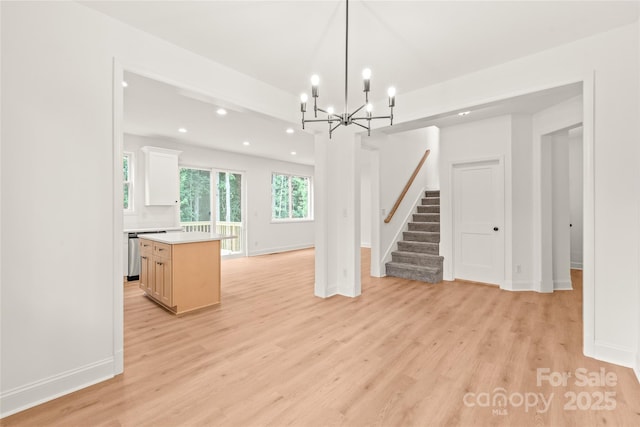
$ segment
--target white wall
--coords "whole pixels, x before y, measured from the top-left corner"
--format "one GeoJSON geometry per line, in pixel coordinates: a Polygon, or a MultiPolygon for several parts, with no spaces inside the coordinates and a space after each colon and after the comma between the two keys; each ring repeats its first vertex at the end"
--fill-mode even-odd
{"type": "MultiPolygon", "coordinates": [[[[453,280],[455,273],[452,262],[453,256],[452,191],[451,172],[452,163],[502,158],[505,166],[505,193],[510,188],[510,174],[511,162],[510,158],[511,144],[511,116],[507,115],[483,120],[473,121],[440,129],[440,169],[441,233],[440,254],[444,256],[443,273],[444,280],[453,280]]],[[[505,243],[510,237],[510,230],[505,225],[505,243]]],[[[511,206],[510,197],[505,194],[505,206],[511,206]]],[[[510,215],[504,215],[506,219],[510,215]]]]}
{"type": "Polygon", "coordinates": [[[639,315],[638,290],[640,278],[638,238],[640,231],[638,219],[640,202],[640,171],[638,167],[640,130],[638,126],[639,107],[638,22],[619,28],[428,87],[403,95],[403,115],[397,121],[407,122],[449,111],[458,111],[466,107],[577,81],[585,81],[585,105],[594,107],[587,110],[589,125],[584,134],[585,148],[593,146],[593,152],[585,151],[585,169],[596,171],[591,182],[585,182],[585,187],[594,190],[585,195],[585,251],[584,257],[585,309],[585,354],[630,367],[638,345],[638,319],[639,315]],[[593,211],[587,212],[588,206],[594,206],[593,211]],[[586,228],[589,223],[594,225],[591,229],[586,228]]]}
{"type": "Polygon", "coordinates": [[[361,173],[361,194],[360,198],[361,202],[361,213],[360,217],[361,229],[361,247],[371,247],[372,205],[371,195],[372,191],[371,178],[371,154],[370,150],[363,149],[361,152],[361,165],[360,169],[361,173]]]}
{"type": "MultiPolygon", "coordinates": [[[[634,371],[639,382],[640,382],[640,275],[639,273],[636,301],[637,329],[636,351],[634,371]]],[[[639,208],[638,217],[638,241],[640,247],[640,210],[639,208]]],[[[638,133],[640,133],[640,108],[637,114],[637,119],[638,133]]],[[[640,40],[640,25],[636,26],[637,39],[640,40]]],[[[640,58],[640,43],[639,41],[637,48],[638,57],[640,58]]],[[[639,248],[637,261],[640,267],[640,250],[639,248]]],[[[640,98],[640,86],[639,84],[637,90],[638,94],[638,98],[640,98]]],[[[638,162],[640,165],[640,151],[638,154],[638,162]]]]}
{"type": "Polygon", "coordinates": [[[582,127],[569,131],[569,158],[570,202],[570,222],[572,226],[570,230],[570,242],[571,268],[576,269],[582,269],[583,265],[583,196],[582,192],[583,186],[583,158],[582,127]]]}
{"type": "MultiPolygon", "coordinates": [[[[511,215],[505,216],[505,230],[511,232],[511,241],[506,242],[505,260],[506,272],[505,288],[512,290],[520,290],[533,289],[533,268],[532,225],[533,221],[532,178],[532,160],[533,142],[532,116],[526,114],[512,115],[511,144],[511,215]]],[[[508,186],[504,189],[508,192],[508,186]]]]}
{"type": "MultiPolygon", "coordinates": [[[[314,171],[313,166],[292,163],[193,146],[158,138],[150,138],[125,134],[124,145],[125,150],[134,152],[137,158],[136,187],[136,209],[146,214],[149,207],[144,207],[144,169],[144,158],[140,148],[146,145],[183,151],[179,157],[179,166],[227,170],[243,172],[246,186],[245,205],[245,218],[247,230],[249,256],[312,247],[314,243],[314,221],[271,222],[271,173],[278,172],[313,177],[314,171]]],[[[152,228],[162,224],[171,224],[175,217],[174,208],[165,209],[159,208],[163,210],[163,216],[157,213],[151,217],[125,216],[125,228],[152,228]]]]}
{"type": "Polygon", "coordinates": [[[571,289],[570,264],[570,203],[568,130],[555,134],[551,141],[551,192],[552,204],[551,208],[552,222],[551,226],[553,259],[552,270],[553,289],[571,289]]]}
{"type": "Polygon", "coordinates": [[[373,196],[378,199],[372,202],[372,224],[379,229],[373,235],[379,235],[379,242],[371,245],[378,245],[380,259],[372,259],[372,264],[379,264],[379,273],[372,267],[372,274],[384,275],[384,264],[392,259],[390,255],[402,233],[406,228],[407,219],[415,211],[415,207],[424,196],[423,189],[439,189],[438,174],[438,168],[440,132],[437,127],[430,127],[387,135],[383,134],[374,135],[366,141],[368,145],[377,149],[378,163],[378,170],[372,171],[372,181],[377,180],[379,187],[373,196]],[[398,197],[427,149],[431,152],[389,224],[382,222],[390,212],[398,197]]]}
{"type": "MultiPolygon", "coordinates": [[[[114,148],[114,91],[123,90],[119,84],[114,85],[114,69],[120,73],[123,65],[144,75],[158,76],[171,83],[266,114],[293,121],[297,118],[295,97],[93,11],[75,2],[1,2],[2,96],[1,100],[2,268],[0,395],[2,416],[110,377],[122,371],[123,340],[122,325],[121,243],[122,213],[114,203],[121,198],[122,187],[116,185],[121,168],[120,151],[114,148]]],[[[270,231],[257,237],[264,242],[272,240],[270,231]]]]}

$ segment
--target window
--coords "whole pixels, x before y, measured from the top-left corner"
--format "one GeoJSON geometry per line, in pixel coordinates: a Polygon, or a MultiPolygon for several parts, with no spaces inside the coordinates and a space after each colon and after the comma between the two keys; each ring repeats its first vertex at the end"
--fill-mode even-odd
{"type": "Polygon", "coordinates": [[[311,178],[284,174],[272,173],[272,220],[299,219],[312,219],[311,198],[311,178]]]}
{"type": "Polygon", "coordinates": [[[133,164],[133,153],[124,153],[123,158],[123,207],[125,212],[133,212],[134,208],[133,197],[133,181],[134,177],[133,164]]]}

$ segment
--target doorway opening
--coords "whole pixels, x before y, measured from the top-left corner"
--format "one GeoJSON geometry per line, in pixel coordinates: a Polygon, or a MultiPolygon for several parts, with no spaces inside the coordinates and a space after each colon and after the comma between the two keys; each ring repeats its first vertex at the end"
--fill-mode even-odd
{"type": "Polygon", "coordinates": [[[582,123],[546,134],[541,137],[541,254],[541,291],[573,290],[571,269],[582,269],[583,249],[583,170],[582,123]]]}

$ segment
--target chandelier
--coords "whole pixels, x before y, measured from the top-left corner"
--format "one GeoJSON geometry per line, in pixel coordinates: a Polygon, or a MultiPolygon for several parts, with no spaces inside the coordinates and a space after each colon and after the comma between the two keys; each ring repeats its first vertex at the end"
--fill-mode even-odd
{"type": "Polygon", "coordinates": [[[372,116],[373,107],[369,100],[371,69],[365,68],[362,73],[365,101],[361,106],[351,113],[348,112],[348,44],[349,24],[348,20],[349,6],[349,0],[346,0],[346,16],[345,57],[344,112],[341,114],[336,114],[332,106],[322,110],[317,105],[317,100],[319,96],[319,76],[315,74],[311,77],[314,119],[305,119],[305,113],[307,109],[308,94],[303,93],[300,98],[301,103],[300,108],[302,115],[302,128],[305,129],[305,123],[316,122],[321,122],[328,123],[329,129],[329,137],[331,138],[333,131],[340,126],[346,126],[354,124],[367,130],[367,134],[370,135],[370,121],[376,119],[390,119],[390,125],[393,125],[393,109],[395,105],[395,99],[396,91],[394,87],[388,88],[388,104],[390,111],[389,115],[385,116],[372,116]],[[365,109],[365,115],[357,117],[356,114],[365,109]],[[326,118],[318,118],[318,112],[326,114],[326,118]]]}

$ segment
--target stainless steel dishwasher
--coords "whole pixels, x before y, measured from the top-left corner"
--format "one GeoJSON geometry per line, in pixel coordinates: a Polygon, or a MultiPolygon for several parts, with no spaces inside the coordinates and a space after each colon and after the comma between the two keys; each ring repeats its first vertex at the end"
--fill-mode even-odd
{"type": "Polygon", "coordinates": [[[127,281],[132,281],[139,280],[140,266],[139,241],[138,235],[157,233],[166,233],[166,230],[158,230],[160,231],[138,232],[133,232],[128,234],[128,256],[127,281]]]}

